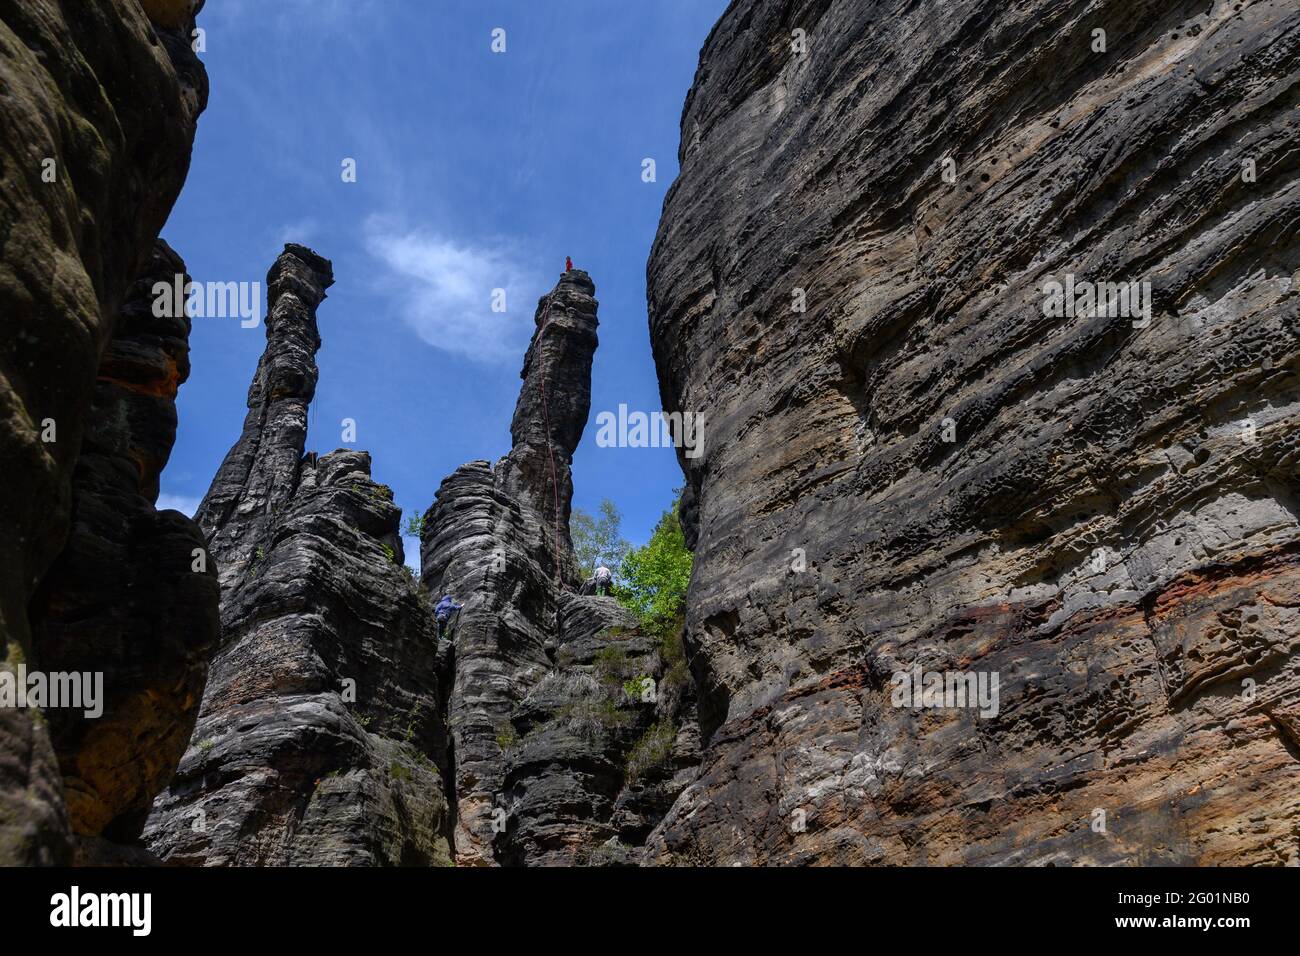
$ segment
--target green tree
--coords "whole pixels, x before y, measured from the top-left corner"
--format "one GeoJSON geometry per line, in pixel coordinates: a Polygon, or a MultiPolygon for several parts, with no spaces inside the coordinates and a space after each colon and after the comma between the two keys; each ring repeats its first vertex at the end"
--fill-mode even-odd
{"type": "Polygon", "coordinates": [[[594,574],[597,567],[603,565],[609,568],[617,578],[620,574],[620,567],[631,546],[621,535],[621,514],[611,500],[603,499],[599,507],[600,518],[595,518],[581,509],[573,509],[570,521],[570,533],[574,548],[584,579],[589,579],[594,574]]]}
{"type": "Polygon", "coordinates": [[[685,611],[685,600],[692,567],[693,555],[686,547],[678,516],[680,493],[673,507],[662,515],[646,545],[630,551],[622,562],[620,587],[616,588],[616,595],[622,604],[637,614],[648,631],[662,632],[678,628],[685,611]]]}

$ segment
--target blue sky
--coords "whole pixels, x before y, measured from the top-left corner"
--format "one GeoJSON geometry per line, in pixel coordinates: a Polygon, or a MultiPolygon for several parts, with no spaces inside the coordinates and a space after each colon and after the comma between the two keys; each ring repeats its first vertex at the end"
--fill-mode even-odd
{"type": "MultiPolygon", "coordinates": [[[[671,449],[597,449],[594,417],[621,404],[649,412],[661,407],[645,319],[645,266],[666,191],[675,177],[680,115],[703,42],[726,0],[544,0],[216,0],[201,13],[212,99],[200,123],[190,176],[163,235],[185,259],[196,282],[260,282],[285,241],[302,242],[333,261],[336,281],[319,313],[323,345],[308,447],[323,452],[341,447],[341,420],[357,420],[356,447],[371,451],[376,479],[391,486],[406,515],[424,512],[442,479],[463,461],[504,455],[535,303],[557,280],[566,254],[594,277],[600,306],[600,340],[593,373],[592,418],[575,458],[575,506],[591,511],[608,496],[624,511],[624,534],[643,543],[682,478],[671,449]],[[507,313],[491,312],[491,289],[507,289],[507,313]],[[657,163],[657,183],[642,182],[642,160],[657,163]],[[344,183],[343,159],[356,159],[357,182],[344,183]],[[506,53],[492,52],[492,32],[505,29],[506,53]]],[[[192,511],[241,428],[249,380],[264,346],[265,327],[241,328],[238,318],[196,318],[191,340],[193,373],[179,395],[179,438],[163,479],[160,506],[192,511]]]]}

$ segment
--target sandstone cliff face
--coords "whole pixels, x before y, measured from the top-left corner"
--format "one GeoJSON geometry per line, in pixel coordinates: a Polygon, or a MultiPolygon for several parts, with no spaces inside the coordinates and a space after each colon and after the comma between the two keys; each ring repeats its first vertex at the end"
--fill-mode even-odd
{"type": "Polygon", "coordinates": [[[454,629],[454,681],[448,706],[456,795],[455,851],[459,862],[470,865],[540,865],[635,862],[638,846],[686,781],[675,774],[694,758],[693,704],[685,674],[613,599],[578,595],[577,569],[568,530],[572,491],[571,459],[589,419],[592,358],[597,345],[597,304],[589,275],[574,269],[537,306],[535,334],[521,372],[523,383],[512,424],[513,450],[493,468],[487,461],[467,463],[444,481],[423,523],[422,579],[433,600],[449,593],[464,606],[454,629]],[[627,693],[624,685],[644,679],[654,681],[650,694],[627,693]]]}
{"type": "Polygon", "coordinates": [[[138,830],[140,809],[169,773],[176,736],[193,717],[195,683],[200,682],[205,645],[215,637],[211,582],[190,574],[192,529],[179,515],[155,513],[156,479],[170,449],[175,388],[183,379],[184,328],[150,328],[137,300],[119,321],[130,285],[151,268],[155,240],[186,175],[197,118],[206,102],[206,74],[188,44],[194,11],[152,24],[136,0],[70,5],[44,0],[0,1],[0,173],[7,198],[0,211],[0,444],[7,493],[0,502],[0,665],[50,672],[85,667],[103,670],[109,709],[99,723],[88,724],[62,713],[50,724],[30,709],[0,709],[0,863],[68,862],[72,855],[70,835],[130,837],[138,830]],[[74,635],[67,625],[70,614],[87,614],[86,627],[74,635]],[[115,608],[104,603],[116,585],[130,589],[115,608]],[[160,628],[183,627],[188,634],[158,637],[160,628]]]}
{"type": "Polygon", "coordinates": [[[692,777],[699,758],[692,689],[678,642],[656,639],[639,631],[635,618],[612,598],[565,594],[559,599],[558,644],[551,666],[513,711],[505,740],[505,775],[500,801],[505,825],[494,846],[499,861],[506,865],[636,865],[645,839],[692,777]]]}
{"type": "Polygon", "coordinates": [[[189,375],[188,342],[190,322],[181,309],[175,316],[155,316],[153,286],[186,276],[184,262],[160,240],[150,269],[134,284],[102,363],[73,480],[72,531],[66,546],[30,604],[35,648],[44,666],[56,670],[105,674],[103,715],[89,720],[79,710],[51,709],[46,714],[64,782],[69,817],[73,833],[127,844],[135,842],[153,797],[168,783],[190,736],[219,629],[217,579],[205,553],[205,541],[193,521],[175,511],[155,511],[159,477],[176,438],[176,391],[189,375]]]}
{"type": "Polygon", "coordinates": [[[446,739],[430,607],[403,562],[398,510],[388,489],[371,481],[369,454],[345,450],[322,456],[304,455],[308,409],[317,381],[316,352],[320,344],[315,312],[333,278],[330,263],[304,247],[289,244],[268,275],[267,347],[252,383],[244,432],[228,454],[196,516],[220,569],[223,646],[212,667],[196,729],[175,778],[156,802],[144,834],[148,847],[168,863],[199,865],[432,865],[448,862],[449,812],[442,781],[446,739]]]}
{"type": "Polygon", "coordinates": [[[557,602],[563,583],[577,573],[567,530],[572,490],[570,460],[584,429],[589,408],[591,360],[597,344],[594,287],[586,273],[574,269],[537,306],[535,335],[521,374],[524,381],[512,425],[513,449],[493,470],[487,461],[471,462],[445,479],[424,519],[421,554],[422,582],[434,601],[450,593],[464,606],[455,629],[454,681],[448,708],[456,782],[457,820],[454,846],[460,863],[487,865],[493,862],[494,815],[503,784],[511,715],[528,690],[544,676],[557,645],[557,602]],[[557,503],[562,525],[556,526],[557,503]]]}
{"type": "Polygon", "coordinates": [[[701,772],[648,843],[655,863],[1299,863],[1300,543],[1297,478],[1300,155],[1295,117],[1300,79],[1300,10],[1291,2],[960,2],[944,5],[846,0],[736,0],[709,39],[682,120],[681,177],[670,191],[648,269],[651,332],[666,408],[708,412],[706,457],[685,460],[696,561],[689,599],[688,651],[700,689],[705,751],[701,772]],[[998,715],[892,706],[893,675],[914,667],[1000,676],[998,715]],[[1147,326],[1125,315],[1046,316],[1044,284],[1070,273],[1079,281],[1150,282],[1153,306],[1147,326]]]}

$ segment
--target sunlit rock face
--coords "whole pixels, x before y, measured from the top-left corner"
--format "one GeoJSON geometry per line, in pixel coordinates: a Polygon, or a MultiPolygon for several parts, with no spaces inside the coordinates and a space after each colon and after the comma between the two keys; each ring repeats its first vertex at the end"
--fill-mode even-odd
{"type": "Polygon", "coordinates": [[[692,689],[684,665],[673,657],[674,647],[641,632],[634,617],[612,598],[583,595],[568,530],[573,483],[570,463],[588,422],[598,312],[594,285],[586,272],[571,269],[537,305],[534,335],[521,370],[522,386],[511,425],[512,450],[494,466],[486,461],[468,462],[443,481],[423,522],[422,582],[433,601],[448,593],[463,605],[444,653],[454,658],[448,712],[456,798],[455,854],[461,865],[635,865],[647,835],[685,784],[699,752],[692,689]]]}
{"type": "Polygon", "coordinates": [[[696,562],[689,598],[688,649],[699,688],[705,749],[701,772],[648,842],[655,863],[847,864],[1300,863],[1300,736],[1297,324],[1300,190],[1295,93],[1300,73],[1300,12],[1293,3],[963,2],[943,5],[847,0],[737,0],[708,39],[682,119],[681,176],[669,193],[648,269],[651,336],[667,408],[708,413],[705,457],[683,461],[696,562]],[[916,670],[999,678],[996,715],[967,706],[902,707],[895,675],[916,670]],[[1061,308],[1060,289],[1133,282],[1138,296],[1107,309],[1061,308]]]}
{"type": "Polygon", "coordinates": [[[333,280],[332,265],[308,248],[290,243],[268,273],[267,346],[254,374],[242,435],[228,453],[196,515],[220,572],[223,645],[211,668],[196,727],[174,778],[155,803],[143,834],[156,856],[173,865],[437,865],[449,863],[450,810],[443,786],[446,738],[431,609],[403,561],[400,518],[390,490],[372,480],[369,453],[342,449],[322,456],[306,450],[308,409],[319,376],[314,357],[321,341],[316,312],[333,280]]]}

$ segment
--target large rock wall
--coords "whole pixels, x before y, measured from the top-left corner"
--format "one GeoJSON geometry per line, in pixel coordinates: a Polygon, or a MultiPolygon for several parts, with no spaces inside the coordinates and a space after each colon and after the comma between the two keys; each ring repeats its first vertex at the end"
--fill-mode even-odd
{"type": "Polygon", "coordinates": [[[217,578],[196,523],[176,511],[156,512],[160,476],[174,444],[177,424],[175,401],[178,388],[189,376],[189,320],[182,310],[155,315],[154,283],[172,284],[178,274],[186,282],[184,262],[160,240],[149,269],[133,286],[112,340],[101,361],[99,378],[73,480],[72,531],[66,546],[29,605],[35,644],[43,666],[62,671],[104,674],[103,715],[88,720],[80,710],[50,709],[46,714],[63,778],[70,824],[75,835],[134,844],[152,800],[171,778],[194,726],[212,652],[219,637],[217,578]]]}
{"type": "Polygon", "coordinates": [[[1292,2],[952,2],[942,8],[894,0],[736,0],[708,40],[682,120],[681,175],[670,191],[648,269],[651,334],[666,408],[707,412],[705,457],[684,459],[696,562],[689,598],[688,652],[699,688],[706,749],[701,773],[650,840],[650,859],[662,863],[1299,863],[1300,539],[1297,474],[1300,169],[1300,12],[1292,2]],[[892,706],[893,675],[913,667],[1000,676],[998,715],[892,706]],[[1154,305],[1147,326],[1124,315],[1047,316],[1044,285],[1070,272],[1080,281],[1149,281],[1154,305]]]}
{"type": "MultiPolygon", "coordinates": [[[[60,716],[55,747],[42,715],[26,709],[0,709],[0,863],[68,862],[72,854],[71,829],[86,837],[138,828],[138,808],[168,771],[173,735],[142,710],[139,680],[171,682],[160,708],[183,725],[193,717],[185,700],[210,639],[214,593],[204,594],[204,581],[189,579],[188,529],[178,516],[153,514],[155,470],[166,458],[171,395],[161,394],[154,423],[117,421],[103,413],[112,405],[124,415],[141,404],[111,393],[122,355],[105,356],[110,340],[125,347],[135,332],[113,339],[130,285],[149,269],[155,241],[185,177],[198,116],[207,101],[206,73],[189,47],[195,3],[179,14],[152,23],[136,0],[70,4],[46,0],[0,0],[0,172],[6,200],[0,208],[0,455],[7,490],[0,503],[0,666],[53,672],[91,663],[102,670],[112,710],[96,730],[60,716]],[[80,552],[64,563],[103,577],[66,596],[69,604],[83,601],[108,578],[155,588],[172,581],[194,604],[164,601],[155,618],[143,597],[123,616],[122,653],[107,643],[102,606],[82,642],[58,633],[63,625],[49,619],[50,647],[41,647],[42,615],[57,617],[64,594],[44,581],[67,543],[75,512],[80,552]],[[164,637],[150,675],[141,675],[142,650],[163,626],[192,627],[185,640],[164,637]],[[114,456],[144,452],[134,489],[128,476],[109,474],[114,456]],[[106,528],[96,516],[112,500],[129,508],[131,527],[106,528]],[[97,462],[78,466],[84,438],[94,442],[97,462]],[[71,821],[63,800],[64,774],[71,797],[71,821]],[[108,534],[98,555],[93,537],[108,534]],[[113,567],[124,556],[134,567],[113,567]],[[86,483],[73,484],[79,466],[86,483]]],[[[119,386],[139,390],[142,380],[120,379],[119,386]]],[[[171,377],[159,388],[168,393],[179,380],[171,377]]]]}
{"type": "Polygon", "coordinates": [[[321,342],[315,313],[333,279],[330,263],[304,247],[289,244],[268,275],[267,347],[254,376],[243,433],[224,461],[197,515],[220,571],[223,648],[213,663],[193,737],[168,790],[158,797],[144,833],[148,847],[168,863],[196,865],[433,865],[449,863],[450,813],[443,782],[447,746],[431,609],[403,561],[400,517],[389,489],[372,481],[369,454],[345,449],[321,456],[305,453],[307,412],[318,377],[314,356],[321,342]]]}

